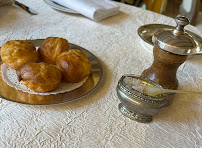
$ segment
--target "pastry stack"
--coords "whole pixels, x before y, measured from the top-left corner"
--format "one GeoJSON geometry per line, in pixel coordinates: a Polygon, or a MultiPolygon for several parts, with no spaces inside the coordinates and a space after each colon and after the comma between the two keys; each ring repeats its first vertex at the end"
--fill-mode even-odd
{"type": "Polygon", "coordinates": [[[2,45],[1,50],[1,58],[3,63],[12,68],[16,70],[19,80],[26,86],[30,89],[37,92],[49,92],[57,88],[61,81],[68,83],[76,83],[80,81],[87,76],[91,74],[91,65],[85,54],[79,50],[74,49],[70,49],[70,46],[67,40],[62,38],[56,37],[47,37],[41,45],[37,51],[36,48],[33,44],[27,41],[17,40],[9,41],[2,45]]]}

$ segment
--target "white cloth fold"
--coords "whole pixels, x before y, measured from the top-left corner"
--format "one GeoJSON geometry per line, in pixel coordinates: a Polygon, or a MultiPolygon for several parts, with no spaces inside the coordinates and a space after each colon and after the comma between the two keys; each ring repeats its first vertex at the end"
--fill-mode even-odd
{"type": "Polygon", "coordinates": [[[112,2],[108,0],[52,0],[55,2],[59,4],[69,8],[76,11],[85,16],[93,20],[98,21],[99,21],[108,17],[119,14],[119,6],[112,2]]]}

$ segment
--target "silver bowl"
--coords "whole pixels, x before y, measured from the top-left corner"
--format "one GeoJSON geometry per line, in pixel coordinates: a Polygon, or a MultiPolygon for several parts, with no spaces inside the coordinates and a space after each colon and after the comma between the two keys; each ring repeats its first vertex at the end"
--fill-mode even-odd
{"type": "Polygon", "coordinates": [[[159,96],[151,96],[139,91],[134,89],[130,86],[124,82],[124,78],[129,77],[136,79],[138,79],[147,83],[148,84],[158,87],[162,88],[162,86],[147,78],[141,77],[142,76],[128,75],[123,75],[118,82],[117,89],[116,87],[118,97],[121,102],[118,107],[121,113],[125,116],[133,120],[144,123],[147,123],[152,121],[152,116],[156,114],[158,112],[164,107],[166,106],[167,100],[167,94],[162,95],[158,97],[159,96]]]}

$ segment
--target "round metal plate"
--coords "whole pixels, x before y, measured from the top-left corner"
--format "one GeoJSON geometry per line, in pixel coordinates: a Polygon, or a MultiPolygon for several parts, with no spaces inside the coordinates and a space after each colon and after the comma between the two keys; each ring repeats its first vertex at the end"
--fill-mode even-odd
{"type": "Polygon", "coordinates": [[[57,10],[70,13],[79,14],[79,13],[71,9],[61,5],[51,0],[45,0],[43,1],[51,7],[57,10]]]}
{"type": "MultiPolygon", "coordinates": [[[[176,27],[172,26],[161,24],[146,24],[148,25],[144,25],[138,28],[138,32],[137,30],[139,36],[147,43],[153,46],[152,37],[154,33],[160,30],[165,29],[171,29],[171,30],[175,28],[176,27]]],[[[202,54],[202,38],[194,33],[190,31],[186,30],[187,33],[190,34],[196,43],[198,47],[198,49],[197,53],[194,54],[202,54]]]]}
{"type": "MultiPolygon", "coordinates": [[[[97,58],[92,53],[85,49],[79,46],[70,43],[71,49],[76,49],[81,51],[84,52],[90,62],[92,66],[92,72],[91,76],[89,76],[85,83],[80,87],[76,89],[69,92],[53,95],[49,95],[45,96],[35,95],[23,92],[14,88],[9,87],[1,78],[0,81],[1,86],[0,91],[0,97],[4,99],[21,103],[30,104],[40,105],[51,104],[55,104],[73,101],[81,98],[85,96],[93,91],[97,88],[101,81],[103,76],[103,69],[101,64],[97,58]]],[[[37,48],[41,45],[44,40],[45,39],[39,39],[35,40],[27,40],[36,46],[37,48]]]]}

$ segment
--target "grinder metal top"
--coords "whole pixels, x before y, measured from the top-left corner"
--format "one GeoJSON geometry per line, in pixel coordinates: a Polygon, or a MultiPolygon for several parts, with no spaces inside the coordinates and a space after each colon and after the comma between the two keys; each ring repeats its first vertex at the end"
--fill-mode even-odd
{"type": "Polygon", "coordinates": [[[177,25],[175,29],[172,30],[168,29],[164,29],[157,32],[153,35],[152,40],[155,46],[157,45],[160,49],[176,54],[180,55],[184,55],[197,54],[199,51],[200,53],[200,46],[202,45],[198,45],[198,43],[194,41],[193,37],[184,30],[184,27],[189,24],[189,20],[185,17],[183,16],[179,16],[175,19],[177,24],[177,25]]]}

